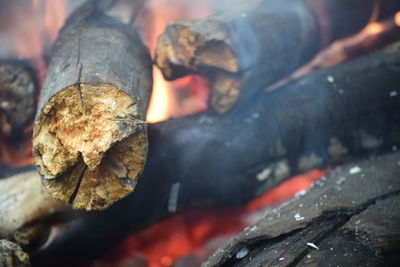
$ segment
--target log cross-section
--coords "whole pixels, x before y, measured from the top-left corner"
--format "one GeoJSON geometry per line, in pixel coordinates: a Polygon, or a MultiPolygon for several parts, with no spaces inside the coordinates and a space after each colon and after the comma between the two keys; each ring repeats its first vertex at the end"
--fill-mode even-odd
{"type": "Polygon", "coordinates": [[[133,190],[138,176],[141,172],[145,163],[148,146],[145,116],[152,85],[151,68],[151,61],[148,51],[141,42],[134,29],[111,18],[99,11],[95,0],[76,10],[61,31],[54,48],[54,52],[46,76],[34,125],[33,152],[36,166],[43,177],[43,184],[55,198],[72,203],[75,208],[91,210],[104,209],[133,190]]]}

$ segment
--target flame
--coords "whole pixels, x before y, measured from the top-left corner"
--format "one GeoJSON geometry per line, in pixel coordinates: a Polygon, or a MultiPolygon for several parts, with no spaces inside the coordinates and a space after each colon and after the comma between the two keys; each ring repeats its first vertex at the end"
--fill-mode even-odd
{"type": "Polygon", "coordinates": [[[151,98],[147,115],[147,120],[149,123],[153,123],[165,120],[169,118],[171,114],[170,109],[174,100],[174,96],[172,94],[172,88],[170,88],[170,84],[165,81],[162,75],[160,70],[153,66],[153,90],[151,98]]]}
{"type": "Polygon", "coordinates": [[[384,26],[382,24],[375,22],[368,24],[364,30],[365,34],[377,34],[383,31],[384,30],[384,26]]]}
{"type": "Polygon", "coordinates": [[[395,24],[400,27],[400,11],[398,11],[395,15],[394,20],[395,24]]]}
{"type": "Polygon", "coordinates": [[[15,32],[12,36],[16,54],[19,56],[31,59],[35,65],[39,73],[41,83],[43,81],[45,69],[45,62],[43,56],[44,50],[48,49],[57,36],[58,31],[62,27],[67,15],[67,0],[50,1],[44,0],[32,0],[28,16],[23,9],[15,14],[16,20],[20,22],[16,26],[15,32]]]}
{"type": "Polygon", "coordinates": [[[291,178],[275,188],[268,191],[259,197],[250,202],[243,209],[211,209],[199,211],[191,211],[178,215],[156,224],[145,230],[130,236],[117,247],[100,259],[93,262],[87,262],[82,266],[128,266],[134,262],[141,261],[143,266],[160,267],[170,266],[179,261],[189,257],[193,258],[189,264],[181,264],[187,266],[200,265],[201,262],[207,259],[209,255],[226,242],[229,238],[243,230],[247,226],[254,223],[264,216],[266,207],[270,207],[288,199],[298,192],[307,188],[315,181],[321,178],[326,171],[318,170],[313,170],[308,173],[291,178]],[[194,264],[193,259],[197,258],[194,264]]]}
{"type": "MultiPolygon", "coordinates": [[[[171,118],[179,117],[195,113],[203,110],[207,108],[206,103],[208,95],[208,89],[204,82],[199,77],[186,77],[173,82],[169,82],[165,80],[158,69],[154,68],[153,86],[153,90],[147,114],[147,121],[153,123],[165,120],[171,118]],[[182,90],[186,90],[188,94],[182,99],[182,90]],[[198,81],[198,84],[192,81],[198,81]]],[[[211,0],[201,1],[195,5],[190,1],[180,1],[174,4],[173,10],[171,7],[171,2],[164,0],[151,0],[147,2],[148,16],[144,18],[141,23],[146,32],[142,33],[145,37],[147,44],[154,57],[155,46],[158,36],[162,34],[165,29],[167,24],[178,19],[194,19],[207,16],[210,12],[210,6],[211,0]]]]}

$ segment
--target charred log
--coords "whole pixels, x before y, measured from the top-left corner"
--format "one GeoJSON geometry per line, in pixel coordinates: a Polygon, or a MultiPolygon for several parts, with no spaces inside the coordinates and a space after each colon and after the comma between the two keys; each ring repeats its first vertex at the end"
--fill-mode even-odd
{"type": "Polygon", "coordinates": [[[241,2],[233,11],[226,11],[201,20],[189,21],[177,21],[170,24],[163,35],[159,38],[156,51],[156,63],[162,71],[166,79],[174,79],[190,73],[199,73],[211,78],[211,106],[220,113],[227,112],[235,103],[241,91],[243,95],[245,90],[265,87],[287,75],[310,59],[318,51],[324,46],[336,39],[345,37],[362,29],[370,19],[376,3],[380,6],[380,14],[374,18],[391,16],[400,8],[400,4],[396,1],[389,1],[359,0],[350,2],[343,0],[334,2],[323,0],[285,1],[258,0],[241,2]]]}
{"type": "Polygon", "coordinates": [[[13,60],[0,60],[0,138],[6,138],[10,141],[19,141],[23,136],[24,130],[27,125],[32,122],[36,111],[36,99],[38,92],[36,72],[30,62],[25,60],[13,60]]]}
{"type": "Polygon", "coordinates": [[[93,257],[115,245],[126,236],[177,212],[194,207],[240,205],[291,176],[309,169],[328,166],[393,149],[400,144],[400,117],[399,113],[400,97],[392,86],[400,82],[398,63],[400,62],[399,44],[389,49],[339,66],[317,72],[294,82],[272,93],[257,92],[247,101],[241,100],[230,113],[215,117],[207,113],[150,125],[149,130],[150,150],[145,170],[134,194],[101,212],[85,215],[78,227],[70,229],[50,246],[35,257],[34,261],[43,266],[43,260],[65,258],[65,247],[69,247],[68,255],[74,254],[76,259],[93,257]],[[100,232],[92,229],[109,229],[100,232]],[[109,240],[106,244],[101,240],[109,240]]]}
{"type": "Polygon", "coordinates": [[[145,116],[151,90],[151,61],[148,51],[141,42],[134,28],[105,15],[108,1],[90,1],[72,14],[61,31],[54,47],[54,52],[46,76],[34,125],[33,152],[36,166],[43,177],[43,184],[53,197],[66,202],[72,203],[74,208],[90,210],[103,209],[130,193],[135,188],[137,177],[142,171],[147,156],[148,144],[145,116]]]}
{"type": "Polygon", "coordinates": [[[400,153],[386,155],[373,160],[367,160],[340,167],[330,173],[305,193],[297,196],[270,212],[256,224],[248,228],[215,253],[203,266],[331,266],[397,266],[400,262],[400,237],[399,233],[400,227],[398,223],[400,219],[400,185],[398,178],[400,171],[398,163],[400,159],[400,153]],[[355,173],[353,168],[358,168],[359,172],[355,173]]]}

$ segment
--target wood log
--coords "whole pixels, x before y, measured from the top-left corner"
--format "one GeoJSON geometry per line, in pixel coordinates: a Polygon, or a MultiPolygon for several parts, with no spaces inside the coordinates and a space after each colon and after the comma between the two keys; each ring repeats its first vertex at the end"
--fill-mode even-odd
{"type": "Polygon", "coordinates": [[[33,154],[37,168],[44,178],[43,183],[47,190],[57,199],[71,203],[76,209],[97,210],[105,208],[134,190],[137,178],[142,171],[146,159],[148,144],[145,117],[152,86],[152,63],[147,49],[141,42],[134,28],[105,15],[110,1],[90,1],[72,14],[61,31],[54,47],[54,53],[47,71],[34,126],[33,143],[33,154]]]}
{"type": "Polygon", "coordinates": [[[75,212],[68,206],[50,196],[42,187],[39,174],[33,167],[16,169],[0,176],[0,238],[5,238],[13,241],[22,246],[24,250],[31,252],[41,248],[47,241],[54,225],[71,220],[71,218],[76,217],[79,213],[75,212]],[[61,216],[64,219],[60,220],[61,216]]]}
{"type": "Polygon", "coordinates": [[[349,164],[338,168],[331,172],[309,190],[298,195],[287,202],[272,210],[268,210],[267,215],[254,225],[249,227],[218,250],[201,266],[380,266],[397,266],[400,262],[400,224],[400,184],[398,180],[400,173],[400,152],[388,154],[373,160],[366,160],[349,164]],[[355,172],[356,167],[359,171],[355,172]]]}
{"type": "Polygon", "coordinates": [[[0,59],[0,138],[9,139],[6,141],[20,141],[23,136],[25,127],[32,122],[36,111],[36,100],[38,92],[37,75],[31,63],[27,60],[7,59],[0,59]]]}
{"type": "Polygon", "coordinates": [[[34,261],[41,267],[46,262],[51,264],[53,258],[57,263],[61,257],[68,264],[75,260],[93,258],[114,246],[129,234],[140,230],[168,216],[193,207],[218,206],[235,206],[240,205],[296,174],[304,172],[312,168],[323,168],[396,148],[400,146],[400,116],[398,112],[400,98],[394,86],[400,82],[398,63],[400,62],[400,44],[372,55],[345,64],[320,71],[295,81],[276,91],[269,93],[262,91],[257,92],[247,101],[242,101],[230,112],[220,116],[214,116],[208,112],[189,117],[166,121],[149,126],[149,154],[145,169],[138,183],[136,192],[104,211],[85,215],[78,227],[72,227],[46,249],[35,255],[34,261]]]}
{"type": "Polygon", "coordinates": [[[356,0],[351,2],[344,0],[337,1],[321,0],[286,1],[264,0],[255,0],[237,3],[238,7],[203,19],[191,21],[178,21],[171,23],[159,38],[156,50],[156,64],[162,71],[165,78],[171,80],[190,73],[200,73],[210,78],[211,84],[211,105],[216,111],[223,113],[229,110],[235,104],[240,92],[250,88],[254,90],[263,88],[284,77],[306,62],[324,46],[335,40],[352,34],[362,29],[369,21],[373,12],[375,4],[379,3],[380,11],[379,17],[392,16],[400,7],[399,1],[392,1],[356,0]]]}
{"type": "Polygon", "coordinates": [[[30,267],[31,265],[29,261],[29,257],[19,246],[14,243],[7,240],[1,239],[0,240],[0,266],[5,267],[30,267]]]}

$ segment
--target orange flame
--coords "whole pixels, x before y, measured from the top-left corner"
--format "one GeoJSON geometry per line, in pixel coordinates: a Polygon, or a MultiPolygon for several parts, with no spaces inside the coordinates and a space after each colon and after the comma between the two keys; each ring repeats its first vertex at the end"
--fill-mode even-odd
{"type": "MultiPolygon", "coordinates": [[[[183,78],[175,82],[167,82],[163,77],[158,69],[154,69],[153,86],[153,91],[147,115],[147,121],[151,123],[158,122],[170,118],[183,116],[195,113],[206,109],[207,87],[200,81],[201,86],[192,84],[192,80],[198,78],[183,78]],[[186,88],[189,93],[184,100],[178,99],[180,95],[177,91],[181,88],[186,88]]],[[[163,0],[151,0],[147,2],[147,7],[150,9],[149,16],[144,19],[150,23],[143,23],[149,32],[144,33],[151,52],[154,53],[156,42],[159,35],[163,33],[167,24],[178,19],[194,19],[204,17],[209,14],[209,9],[211,0],[201,1],[195,5],[190,1],[182,1],[175,3],[173,9],[171,9],[171,2],[163,0]]]]}
{"type": "Polygon", "coordinates": [[[384,30],[384,26],[382,24],[375,22],[368,24],[364,30],[365,34],[377,34],[383,31],[384,30]]]}
{"type": "Polygon", "coordinates": [[[400,27],[400,11],[398,11],[395,15],[394,20],[395,24],[400,27]]]}

